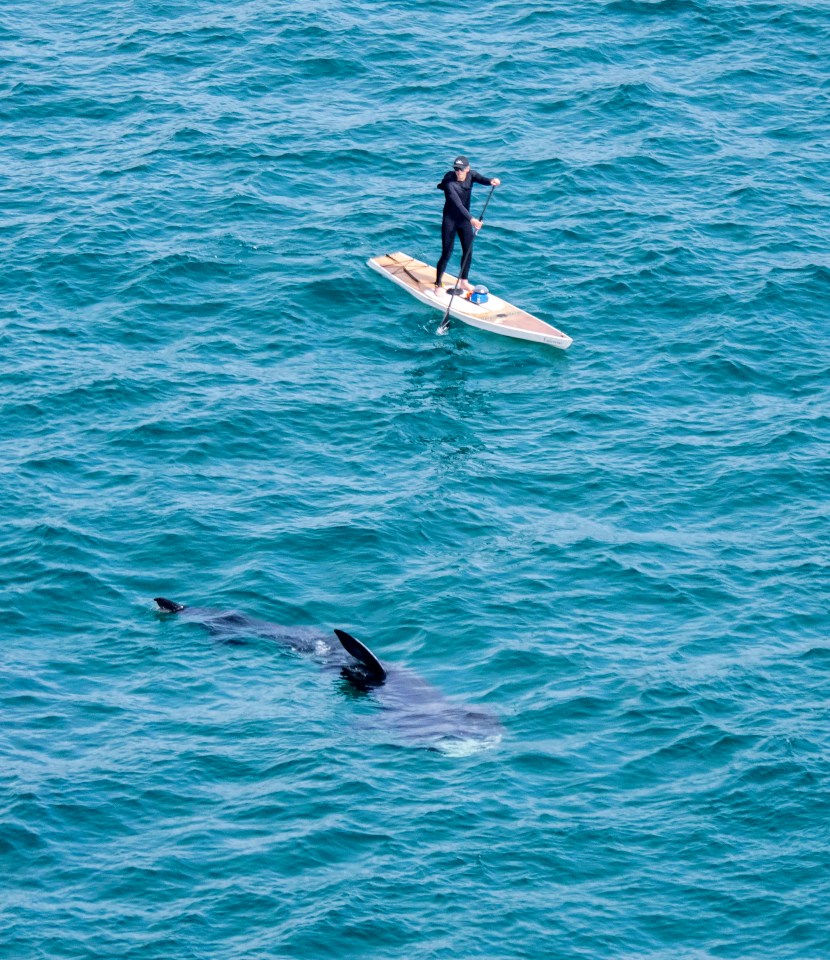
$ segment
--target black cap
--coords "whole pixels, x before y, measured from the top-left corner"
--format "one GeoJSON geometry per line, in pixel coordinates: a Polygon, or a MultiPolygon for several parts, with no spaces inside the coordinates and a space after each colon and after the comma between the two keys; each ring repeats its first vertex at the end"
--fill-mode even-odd
{"type": "Polygon", "coordinates": [[[470,166],[468,158],[462,155],[459,155],[454,159],[453,164],[453,168],[456,170],[461,170],[466,168],[470,166]]]}

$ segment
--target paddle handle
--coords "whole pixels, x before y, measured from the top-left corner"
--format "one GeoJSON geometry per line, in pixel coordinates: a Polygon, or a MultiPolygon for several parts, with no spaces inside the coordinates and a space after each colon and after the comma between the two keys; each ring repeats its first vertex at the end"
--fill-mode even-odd
{"type": "Polygon", "coordinates": [[[495,185],[491,185],[491,189],[487,197],[481,214],[478,219],[483,223],[487,207],[489,203],[495,189],[495,185]]]}

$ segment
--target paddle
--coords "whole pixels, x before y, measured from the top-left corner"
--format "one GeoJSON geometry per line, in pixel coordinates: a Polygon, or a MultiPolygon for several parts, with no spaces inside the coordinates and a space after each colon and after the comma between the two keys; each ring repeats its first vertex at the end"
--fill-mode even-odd
{"type": "MultiPolygon", "coordinates": [[[[474,239],[477,234],[478,230],[474,230],[474,234],[466,254],[462,259],[461,266],[456,284],[453,288],[447,310],[442,321],[437,330],[437,334],[443,334],[449,326],[450,311],[455,294],[461,281],[461,276],[470,260],[472,252],[474,239]]],[[[484,217],[491,197],[495,189],[493,184],[487,197],[479,219],[483,226],[484,217]]]]}

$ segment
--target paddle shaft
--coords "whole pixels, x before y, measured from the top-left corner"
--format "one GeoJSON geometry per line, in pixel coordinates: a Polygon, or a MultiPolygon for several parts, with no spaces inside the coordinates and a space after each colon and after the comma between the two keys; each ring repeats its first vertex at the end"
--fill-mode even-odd
{"type": "MultiPolygon", "coordinates": [[[[461,265],[457,282],[453,288],[447,310],[437,332],[442,333],[449,325],[450,310],[458,285],[461,281],[461,277],[465,270],[465,266],[469,263],[471,258],[474,240],[478,230],[475,230],[473,237],[466,253],[462,258],[461,265]]],[[[485,214],[487,207],[495,189],[495,185],[492,185],[483,207],[479,220],[483,224],[485,214]]]]}

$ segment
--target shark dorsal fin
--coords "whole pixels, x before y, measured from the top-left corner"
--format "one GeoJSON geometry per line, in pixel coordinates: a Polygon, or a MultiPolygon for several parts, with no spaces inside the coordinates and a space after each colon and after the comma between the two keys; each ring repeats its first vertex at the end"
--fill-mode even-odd
{"type": "Polygon", "coordinates": [[[349,654],[363,664],[370,672],[373,678],[383,681],[387,674],[381,663],[375,656],[363,643],[344,631],[336,628],[334,632],[344,648],[349,654]]]}

